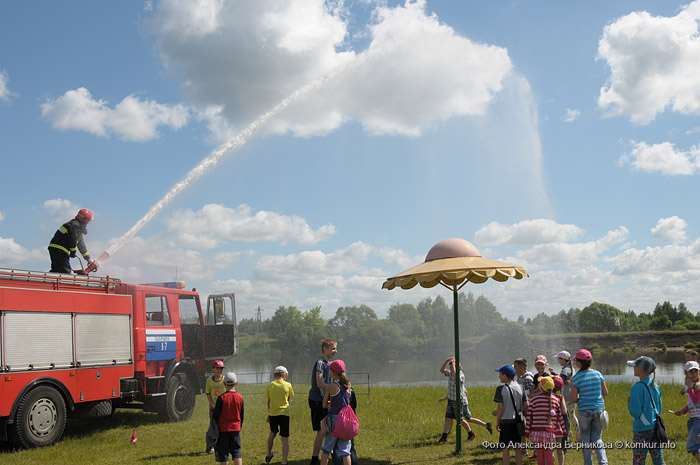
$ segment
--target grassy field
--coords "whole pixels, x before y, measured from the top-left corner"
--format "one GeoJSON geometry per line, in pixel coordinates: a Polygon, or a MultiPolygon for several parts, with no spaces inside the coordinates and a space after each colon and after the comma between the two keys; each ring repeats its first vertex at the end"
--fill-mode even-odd
{"type": "MultiPolygon", "coordinates": [[[[119,410],[110,418],[95,420],[70,420],[62,441],[53,447],[22,451],[0,450],[0,463],[4,465],[51,464],[181,464],[214,463],[214,457],[204,453],[204,438],[208,422],[206,400],[199,395],[193,418],[186,422],[168,424],[158,423],[155,415],[135,411],[119,410]],[[132,428],[136,428],[138,440],[137,445],[130,445],[132,428]]],[[[462,455],[455,456],[454,431],[450,436],[450,444],[437,445],[444,420],[445,404],[437,401],[444,395],[444,387],[393,388],[371,387],[371,402],[367,402],[366,391],[358,397],[358,416],[360,420],[360,435],[355,439],[360,464],[368,465],[409,464],[488,464],[501,463],[501,452],[484,448],[483,441],[497,441],[499,434],[490,435],[483,427],[473,426],[478,439],[468,442],[464,433],[462,455]]],[[[246,415],[242,433],[243,463],[264,463],[268,430],[264,395],[259,394],[261,386],[240,386],[245,401],[246,415]]],[[[631,463],[633,451],[614,447],[615,441],[630,442],[632,438],[631,420],[626,407],[630,384],[611,384],[606,404],[611,420],[610,428],[603,433],[603,440],[614,445],[608,452],[609,464],[631,463]]],[[[677,445],[675,449],[665,450],[666,464],[675,465],[695,463],[685,449],[687,416],[680,417],[667,413],[669,409],[677,410],[685,404],[685,397],[679,395],[680,385],[663,385],[664,416],[671,441],[677,445]]],[[[306,397],[308,386],[295,386],[297,394],[292,406],[289,464],[308,465],[313,440],[306,397]]],[[[492,421],[494,387],[475,387],[469,389],[470,409],[474,417],[487,421],[492,421]]],[[[571,465],[582,465],[581,451],[570,450],[565,463],[571,465]]],[[[272,463],[281,463],[279,438],[274,446],[277,454],[272,463]]]]}

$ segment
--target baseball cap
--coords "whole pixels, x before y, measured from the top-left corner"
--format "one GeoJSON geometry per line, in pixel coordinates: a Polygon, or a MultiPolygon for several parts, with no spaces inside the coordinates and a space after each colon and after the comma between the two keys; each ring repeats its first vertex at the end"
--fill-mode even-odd
{"type": "Polygon", "coordinates": [[[634,360],[627,361],[627,365],[632,367],[637,366],[641,369],[647,373],[651,373],[655,370],[656,366],[654,360],[649,357],[641,356],[634,360]]]}
{"type": "Polygon", "coordinates": [[[555,386],[554,380],[549,376],[542,376],[539,378],[540,384],[543,390],[553,390],[555,386]]]}
{"type": "Polygon", "coordinates": [[[224,384],[229,385],[235,385],[237,382],[237,375],[233,372],[227,372],[224,377],[224,384]]]}
{"type": "Polygon", "coordinates": [[[278,366],[274,369],[274,373],[276,374],[280,373],[281,374],[288,374],[288,371],[286,367],[282,366],[278,366]]]}
{"type": "Polygon", "coordinates": [[[223,361],[219,360],[215,360],[213,363],[213,368],[224,368],[225,366],[223,361]]]}
{"type": "Polygon", "coordinates": [[[591,361],[592,357],[591,352],[585,349],[580,349],[576,354],[574,358],[575,358],[579,360],[591,361]]]}
{"type": "Polygon", "coordinates": [[[561,390],[563,388],[564,384],[563,378],[560,376],[552,376],[552,379],[554,383],[554,390],[557,391],[561,390]]]}
{"type": "Polygon", "coordinates": [[[685,371],[689,371],[695,369],[696,369],[700,370],[700,364],[697,363],[699,362],[693,361],[688,361],[685,365],[684,369],[685,371]]]}
{"type": "Polygon", "coordinates": [[[571,354],[567,351],[561,351],[555,355],[554,358],[556,359],[561,358],[567,360],[571,359],[571,354]]]}
{"type": "Polygon", "coordinates": [[[346,371],[346,368],[344,363],[342,360],[338,359],[339,360],[334,360],[329,363],[328,365],[331,370],[338,374],[340,374],[346,371]]]}
{"type": "Polygon", "coordinates": [[[494,371],[501,373],[508,377],[509,379],[513,379],[514,378],[516,373],[514,368],[512,365],[506,364],[495,370],[494,371]]]}
{"type": "Polygon", "coordinates": [[[536,356],[534,364],[540,363],[547,364],[547,361],[546,356],[542,355],[537,355],[537,358],[536,356]]]}

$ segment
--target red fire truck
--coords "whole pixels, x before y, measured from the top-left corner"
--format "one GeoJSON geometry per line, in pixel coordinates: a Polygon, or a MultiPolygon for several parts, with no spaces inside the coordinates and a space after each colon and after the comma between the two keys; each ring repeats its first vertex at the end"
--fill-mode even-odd
{"type": "Polygon", "coordinates": [[[206,371],[212,359],[225,359],[237,354],[238,350],[234,294],[209,295],[204,315],[197,292],[185,290],[183,283],[127,284],[112,278],[4,269],[0,268],[0,438],[26,448],[53,444],[62,438],[67,418],[99,417],[109,415],[117,408],[136,408],[158,413],[165,421],[179,421],[189,419],[194,409],[195,395],[203,390],[206,371]]]}

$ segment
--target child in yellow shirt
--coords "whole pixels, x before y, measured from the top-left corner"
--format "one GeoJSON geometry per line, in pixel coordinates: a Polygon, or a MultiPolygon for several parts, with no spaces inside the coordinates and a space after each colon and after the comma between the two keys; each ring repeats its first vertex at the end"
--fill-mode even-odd
{"type": "Polygon", "coordinates": [[[213,361],[213,376],[207,379],[205,389],[205,393],[209,403],[209,409],[210,423],[206,438],[206,452],[209,454],[213,454],[215,450],[214,448],[218,437],[218,426],[215,421],[212,421],[212,414],[218,397],[226,391],[223,374],[224,366],[224,362],[220,360],[213,361]]]}
{"type": "Polygon", "coordinates": [[[268,448],[265,462],[269,463],[275,454],[272,450],[275,438],[279,431],[282,444],[282,465],[287,465],[288,454],[289,450],[289,411],[290,401],[294,394],[291,384],[286,381],[288,374],[288,370],[283,366],[277,366],[274,371],[274,380],[267,385],[266,392],[268,414],[267,421],[270,425],[270,432],[267,443],[268,448]]]}

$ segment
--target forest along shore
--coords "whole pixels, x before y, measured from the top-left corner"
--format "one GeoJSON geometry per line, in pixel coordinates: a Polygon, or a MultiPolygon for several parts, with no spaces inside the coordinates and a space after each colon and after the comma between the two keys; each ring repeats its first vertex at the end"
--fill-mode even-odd
{"type": "Polygon", "coordinates": [[[667,330],[661,331],[619,332],[572,334],[561,334],[556,336],[566,347],[586,347],[597,346],[604,350],[612,347],[614,351],[645,350],[662,350],[684,350],[691,348],[700,348],[700,331],[694,330],[679,331],[667,330]]]}

